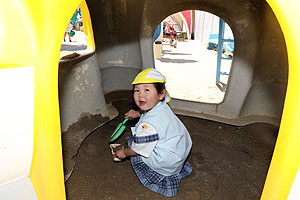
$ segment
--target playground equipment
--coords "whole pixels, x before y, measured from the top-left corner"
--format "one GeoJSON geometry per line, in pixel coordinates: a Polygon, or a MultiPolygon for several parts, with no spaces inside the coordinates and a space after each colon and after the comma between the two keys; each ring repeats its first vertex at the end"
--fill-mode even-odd
{"type": "MultiPolygon", "coordinates": [[[[39,1],[31,0],[25,1],[17,0],[15,1],[5,1],[0,8],[0,86],[1,90],[0,109],[0,157],[1,161],[0,180],[0,199],[65,199],[65,193],[63,171],[60,124],[58,98],[58,67],[61,42],[67,25],[76,8],[81,4],[85,32],[89,37],[88,48],[95,49],[91,23],[86,3],[80,0],[56,0],[52,1],[44,0],[39,1]],[[48,19],[60,19],[51,21],[48,19]],[[14,119],[13,116],[21,116],[14,119]]],[[[298,20],[300,16],[298,10],[300,2],[292,0],[267,0],[279,23],[284,36],[288,53],[289,71],[288,84],[284,107],[277,141],[261,198],[263,200],[299,199],[300,175],[299,169],[300,161],[300,136],[299,132],[300,110],[300,51],[298,47],[300,43],[300,29],[298,20]]],[[[149,59],[145,53],[147,40],[142,40],[138,44],[131,45],[140,48],[142,59],[142,64],[149,59]]],[[[119,66],[120,76],[123,71],[122,60],[107,60],[107,63],[115,63],[119,66]]],[[[107,47],[106,51],[117,51],[118,47],[112,50],[107,47]]],[[[147,29],[148,21],[142,21],[147,29]]],[[[149,39],[152,48],[153,38],[149,39]]],[[[112,80],[108,76],[107,80],[112,80]]]]}
{"type": "Polygon", "coordinates": [[[163,22],[163,37],[168,39],[169,41],[169,45],[174,47],[175,49],[177,46],[177,35],[176,31],[174,27],[175,24],[171,24],[167,22],[163,22]]]}
{"type": "Polygon", "coordinates": [[[65,199],[65,192],[62,157],[61,136],[58,97],[58,67],[61,42],[66,28],[75,10],[80,4],[82,9],[85,27],[85,33],[89,36],[88,48],[95,49],[92,28],[88,10],[85,1],[78,0],[70,1],[37,1],[33,0],[21,1],[4,1],[0,7],[0,50],[0,69],[2,97],[0,101],[1,112],[0,117],[0,158],[1,162],[0,179],[0,199],[65,199]]]}

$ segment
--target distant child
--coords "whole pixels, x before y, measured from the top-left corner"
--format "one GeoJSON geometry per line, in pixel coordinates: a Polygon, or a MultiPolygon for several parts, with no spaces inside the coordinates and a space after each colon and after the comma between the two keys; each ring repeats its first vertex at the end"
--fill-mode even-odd
{"type": "Polygon", "coordinates": [[[160,72],[152,68],[149,68],[139,73],[133,82],[134,92],[134,101],[140,109],[139,111],[131,110],[125,114],[125,118],[133,119],[139,117],[140,118],[136,126],[132,128],[132,134],[129,138],[128,143],[129,148],[123,149],[116,152],[116,156],[121,159],[130,156],[132,167],[139,180],[144,186],[153,191],[169,197],[177,195],[179,186],[182,179],[190,175],[192,171],[192,168],[187,160],[189,154],[192,146],[192,142],[189,133],[183,124],[173,112],[167,104],[171,100],[165,87],[166,78],[160,72]]]}
{"type": "Polygon", "coordinates": [[[70,31],[71,33],[73,26],[71,23],[71,21],[68,25],[64,35],[64,42],[66,42],[65,38],[67,34],[69,37],[69,41],[72,42],[71,37],[70,31]]]}

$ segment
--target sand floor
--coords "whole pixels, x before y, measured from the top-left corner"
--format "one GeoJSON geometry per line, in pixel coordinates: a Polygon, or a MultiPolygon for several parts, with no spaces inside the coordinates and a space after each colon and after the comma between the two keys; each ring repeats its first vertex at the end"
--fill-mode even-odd
{"type": "MultiPolygon", "coordinates": [[[[109,146],[108,140],[118,123],[122,121],[124,114],[132,105],[131,101],[121,100],[113,103],[120,113],[119,117],[102,126],[93,132],[86,138],[73,159],[76,163],[73,173],[66,183],[66,192],[68,200],[121,200],[130,200],[134,199],[153,200],[169,199],[180,200],[235,200],[248,199],[255,200],[260,198],[276,139],[278,127],[269,124],[257,123],[241,127],[233,126],[207,120],[183,116],[179,116],[189,131],[193,141],[193,145],[189,160],[193,168],[192,174],[181,182],[179,192],[177,196],[171,198],[167,198],[151,191],[140,184],[131,167],[129,159],[122,162],[113,162],[109,146]]],[[[125,136],[130,134],[130,127],[134,125],[134,120],[128,124],[124,134],[116,143],[126,144],[125,136]]]]}

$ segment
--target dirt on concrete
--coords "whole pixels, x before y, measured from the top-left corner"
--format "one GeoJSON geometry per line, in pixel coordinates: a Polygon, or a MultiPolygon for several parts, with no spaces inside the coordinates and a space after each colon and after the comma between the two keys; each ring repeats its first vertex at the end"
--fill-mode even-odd
{"type": "Polygon", "coordinates": [[[64,177],[65,181],[68,180],[74,170],[75,162],[73,158],[77,155],[78,151],[81,146],[83,142],[88,136],[89,134],[102,125],[108,121],[109,121],[109,117],[103,117],[99,114],[95,115],[91,115],[87,113],[83,113],[85,114],[82,114],[80,120],[70,126],[67,131],[63,132],[62,135],[63,147],[62,145],[63,153],[64,173],[64,177]]]}
{"type": "MultiPolygon", "coordinates": [[[[171,199],[178,200],[250,200],[260,199],[268,169],[271,159],[278,131],[278,127],[270,124],[258,123],[240,127],[230,125],[202,119],[184,116],[178,116],[186,126],[189,131],[193,141],[193,145],[189,160],[193,168],[192,174],[188,177],[182,180],[178,195],[174,197],[168,198],[153,192],[143,186],[138,180],[131,167],[130,160],[125,160],[121,162],[113,162],[111,151],[109,147],[109,139],[115,128],[123,119],[124,113],[133,107],[133,102],[126,100],[121,100],[113,103],[120,113],[118,117],[102,126],[94,131],[86,138],[78,151],[77,155],[73,159],[75,163],[74,171],[66,183],[66,192],[68,200],[130,200],[134,199],[151,200],[171,199]]],[[[135,125],[136,121],[129,121],[129,122],[124,134],[116,143],[126,144],[125,137],[130,134],[130,127],[135,125]]]]}

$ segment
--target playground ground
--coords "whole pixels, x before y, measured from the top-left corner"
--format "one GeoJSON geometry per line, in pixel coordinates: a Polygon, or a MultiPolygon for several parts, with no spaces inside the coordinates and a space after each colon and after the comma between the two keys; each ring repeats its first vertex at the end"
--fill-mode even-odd
{"type": "MultiPolygon", "coordinates": [[[[155,59],[155,67],[165,75],[167,79],[167,87],[169,92],[172,97],[181,99],[211,103],[220,103],[223,99],[225,92],[218,87],[216,83],[217,59],[217,51],[207,49],[207,44],[203,43],[198,40],[186,40],[178,43],[176,48],[170,46],[168,42],[162,44],[162,57],[158,59],[155,59]]],[[[231,60],[222,60],[221,70],[228,73],[230,70],[231,60]]],[[[227,84],[228,76],[220,76],[221,83],[227,84]]]]}

